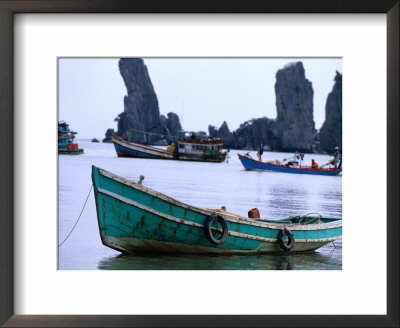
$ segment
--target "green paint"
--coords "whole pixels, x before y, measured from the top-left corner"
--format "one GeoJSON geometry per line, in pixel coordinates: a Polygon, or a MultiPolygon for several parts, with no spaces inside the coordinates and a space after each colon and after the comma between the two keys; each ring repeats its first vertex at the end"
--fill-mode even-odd
{"type": "Polygon", "coordinates": [[[135,184],[136,188],[102,175],[97,168],[93,166],[92,175],[95,190],[100,230],[103,236],[107,236],[143,239],[177,243],[187,245],[194,245],[214,248],[243,251],[257,251],[262,241],[251,239],[252,236],[277,239],[280,230],[283,224],[291,231],[295,239],[306,239],[310,242],[317,239],[341,236],[342,230],[341,225],[333,227],[326,227],[327,223],[340,221],[336,218],[321,218],[321,224],[314,224],[315,229],[309,230],[296,230],[300,221],[306,224],[318,220],[313,217],[302,218],[298,217],[289,217],[278,220],[271,220],[259,226],[250,225],[248,221],[234,222],[226,220],[229,231],[247,235],[251,237],[229,235],[222,245],[211,244],[206,238],[204,228],[170,220],[164,217],[120,200],[115,197],[99,191],[99,188],[143,205],[163,214],[171,216],[177,219],[204,225],[208,216],[195,208],[185,208],[183,204],[168,199],[162,199],[160,194],[153,195],[135,184]],[[280,228],[272,227],[269,223],[281,223],[280,228]]]}

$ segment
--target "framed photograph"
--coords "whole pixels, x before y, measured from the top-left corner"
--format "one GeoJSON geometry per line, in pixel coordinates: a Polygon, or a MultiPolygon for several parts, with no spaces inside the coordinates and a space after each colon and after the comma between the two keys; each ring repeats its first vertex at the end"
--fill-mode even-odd
{"type": "Polygon", "coordinates": [[[60,1],[0,1],[1,43],[2,82],[2,148],[7,156],[1,157],[3,216],[1,220],[0,323],[5,326],[165,326],[301,326],[353,325],[360,326],[398,326],[398,158],[398,50],[399,2],[382,3],[375,1],[338,5],[334,0],[304,4],[299,2],[209,4],[193,2],[189,8],[178,1],[173,4],[95,1],[83,4],[60,1]]]}
{"type": "Polygon", "coordinates": [[[58,58],[58,155],[58,229],[59,233],[58,270],[342,270],[342,156],[342,58],[214,58],[210,57],[194,58],[69,58],[58,58]],[[118,191],[103,183],[112,176],[124,191],[118,191]],[[89,198],[78,221],[75,217],[79,211],[76,205],[83,202],[89,189],[89,198]],[[122,183],[121,176],[130,180],[129,185],[122,183]],[[96,98],[96,107],[90,103],[96,98]],[[130,192],[140,193],[133,197],[130,192]]]}

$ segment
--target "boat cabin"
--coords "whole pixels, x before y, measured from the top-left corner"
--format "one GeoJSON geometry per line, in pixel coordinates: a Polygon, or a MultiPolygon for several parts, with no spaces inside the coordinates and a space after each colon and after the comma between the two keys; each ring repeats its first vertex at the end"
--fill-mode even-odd
{"type": "Polygon", "coordinates": [[[73,140],[75,137],[76,132],[71,131],[68,124],[64,121],[60,121],[58,124],[58,148],[61,149],[67,149],[69,144],[73,144],[73,140]]]}
{"type": "Polygon", "coordinates": [[[221,153],[223,146],[222,138],[209,138],[205,132],[183,131],[179,131],[179,137],[177,141],[178,147],[178,152],[180,153],[205,155],[210,156],[217,156],[221,153]]]}
{"type": "Polygon", "coordinates": [[[83,153],[83,150],[79,148],[77,143],[74,143],[73,139],[75,138],[75,134],[77,134],[77,132],[71,131],[68,124],[64,121],[59,121],[58,124],[58,152],[63,154],[68,153],[83,153]]]}

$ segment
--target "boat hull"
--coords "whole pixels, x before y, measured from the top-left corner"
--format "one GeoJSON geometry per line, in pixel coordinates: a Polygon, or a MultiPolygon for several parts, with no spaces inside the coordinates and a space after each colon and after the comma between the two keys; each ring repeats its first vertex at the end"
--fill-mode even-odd
{"type": "Polygon", "coordinates": [[[332,176],[340,174],[343,171],[340,169],[327,169],[299,168],[287,167],[285,166],[272,164],[258,161],[239,154],[238,153],[239,159],[246,170],[265,170],[278,172],[299,174],[322,175],[332,176]]]}
{"type": "MultiPolygon", "coordinates": [[[[123,237],[105,236],[105,244],[110,247],[125,253],[172,253],[195,254],[224,254],[257,253],[271,253],[284,252],[279,246],[278,243],[262,242],[259,247],[252,250],[228,249],[219,248],[197,245],[155,240],[147,240],[131,237],[123,237]]],[[[310,242],[308,243],[296,243],[291,252],[308,252],[313,251],[327,244],[327,242],[310,242]]]]}
{"type": "Polygon", "coordinates": [[[295,245],[289,252],[299,252],[312,251],[328,243],[341,238],[342,228],[340,219],[327,219],[327,223],[306,225],[296,224],[291,224],[287,221],[271,221],[265,222],[219,213],[227,223],[228,229],[228,236],[224,243],[217,245],[213,244],[206,238],[205,223],[208,217],[215,212],[199,208],[183,203],[143,186],[114,175],[106,171],[93,167],[92,176],[95,193],[96,204],[99,228],[101,239],[104,245],[125,253],[143,252],[172,253],[217,253],[221,254],[242,253],[266,253],[283,252],[278,243],[278,234],[284,228],[288,228],[295,238],[295,245]]]}
{"type": "Polygon", "coordinates": [[[66,149],[58,149],[58,154],[67,155],[77,155],[85,153],[83,149],[74,149],[70,150],[66,149]]]}
{"type": "Polygon", "coordinates": [[[118,157],[130,157],[137,158],[160,159],[174,159],[173,153],[168,152],[158,149],[154,147],[145,147],[139,144],[127,143],[117,139],[112,139],[115,149],[117,153],[118,157]]]}
{"type": "Polygon", "coordinates": [[[116,150],[118,157],[128,157],[137,158],[158,159],[178,160],[191,161],[216,162],[223,162],[225,159],[225,155],[217,156],[210,156],[197,154],[183,153],[179,153],[171,152],[161,149],[149,146],[131,142],[112,136],[112,141],[116,150]]]}

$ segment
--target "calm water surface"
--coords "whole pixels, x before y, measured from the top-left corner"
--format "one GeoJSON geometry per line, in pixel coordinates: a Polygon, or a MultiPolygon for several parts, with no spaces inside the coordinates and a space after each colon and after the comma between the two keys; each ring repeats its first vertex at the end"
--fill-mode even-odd
{"type": "MultiPolygon", "coordinates": [[[[163,160],[156,160],[125,158],[118,158],[112,144],[94,143],[78,140],[80,147],[85,148],[85,154],[77,156],[59,155],[59,244],[63,241],[71,230],[79,216],[91,186],[91,166],[95,165],[136,182],[141,174],[145,176],[143,184],[179,200],[199,207],[218,208],[225,205],[228,211],[246,216],[249,209],[256,207],[260,210],[261,217],[271,219],[294,215],[302,215],[312,212],[317,212],[324,216],[342,217],[342,176],[322,176],[302,175],[262,171],[245,171],[236,155],[239,151],[231,150],[229,162],[219,163],[203,163],[163,160]]],[[[337,241],[327,245],[312,253],[298,254],[286,253],[282,255],[240,255],[218,256],[186,255],[123,255],[102,245],[99,234],[94,198],[92,191],[78,224],[68,239],[59,248],[59,269],[108,270],[221,270],[228,269],[251,270],[340,270],[342,266],[342,241],[337,241]]],[[[263,160],[283,159],[293,155],[288,153],[264,152],[263,160]]],[[[305,159],[308,164],[313,157],[320,165],[325,163],[331,158],[324,155],[306,154],[305,159]]],[[[255,151],[250,153],[255,157],[255,151]]]]}

